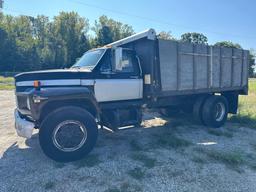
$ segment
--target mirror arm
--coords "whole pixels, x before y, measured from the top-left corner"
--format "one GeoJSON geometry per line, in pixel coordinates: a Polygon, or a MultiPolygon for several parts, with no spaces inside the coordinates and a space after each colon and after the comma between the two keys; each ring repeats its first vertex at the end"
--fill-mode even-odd
{"type": "Polygon", "coordinates": [[[142,70],[140,60],[138,56],[136,54],[136,57],[138,62],[140,73],[141,78],[142,76],[142,70]]]}

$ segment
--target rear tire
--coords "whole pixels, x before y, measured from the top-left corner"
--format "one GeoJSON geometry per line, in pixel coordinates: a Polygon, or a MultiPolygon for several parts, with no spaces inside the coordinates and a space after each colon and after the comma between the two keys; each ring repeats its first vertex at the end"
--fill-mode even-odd
{"type": "Polygon", "coordinates": [[[193,117],[194,119],[197,123],[205,125],[204,121],[203,120],[202,114],[203,106],[206,100],[209,96],[203,96],[199,97],[196,101],[193,106],[193,117]]]}
{"type": "Polygon", "coordinates": [[[203,121],[206,125],[210,127],[217,128],[221,127],[225,123],[227,119],[228,109],[228,103],[225,97],[221,96],[210,96],[205,102],[203,106],[202,113],[202,117],[203,121]]]}
{"type": "Polygon", "coordinates": [[[95,146],[98,134],[98,128],[96,122],[94,118],[90,113],[83,109],[78,107],[69,106],[67,107],[63,107],[56,110],[49,114],[42,123],[39,132],[39,139],[40,145],[45,155],[52,159],[56,161],[63,162],[68,162],[78,160],[82,158],[88,154],[93,148],[95,146]]]}

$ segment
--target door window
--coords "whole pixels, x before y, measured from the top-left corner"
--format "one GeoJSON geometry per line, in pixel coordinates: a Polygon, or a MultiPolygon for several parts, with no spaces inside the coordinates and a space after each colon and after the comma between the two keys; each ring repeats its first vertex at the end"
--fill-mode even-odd
{"type": "Polygon", "coordinates": [[[123,50],[122,55],[122,61],[118,64],[116,64],[115,68],[115,72],[118,73],[125,73],[134,74],[138,75],[139,73],[139,68],[137,58],[135,56],[134,52],[129,50],[123,50]]]}

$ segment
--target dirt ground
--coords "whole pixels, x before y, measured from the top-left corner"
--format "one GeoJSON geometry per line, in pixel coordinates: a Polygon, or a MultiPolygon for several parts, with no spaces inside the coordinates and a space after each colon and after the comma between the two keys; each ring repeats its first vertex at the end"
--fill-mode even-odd
{"type": "Polygon", "coordinates": [[[121,130],[114,133],[104,130],[100,130],[97,146],[88,157],[80,161],[69,163],[57,163],[47,158],[41,150],[38,141],[38,134],[35,130],[33,137],[27,140],[17,136],[14,128],[13,111],[15,107],[15,99],[13,91],[0,91],[0,191],[89,191],[105,191],[109,192],[128,191],[195,191],[199,192],[212,191],[252,192],[256,191],[256,130],[229,123],[217,130],[203,127],[193,123],[189,117],[168,119],[164,119],[157,113],[146,113],[142,127],[121,130]]]}

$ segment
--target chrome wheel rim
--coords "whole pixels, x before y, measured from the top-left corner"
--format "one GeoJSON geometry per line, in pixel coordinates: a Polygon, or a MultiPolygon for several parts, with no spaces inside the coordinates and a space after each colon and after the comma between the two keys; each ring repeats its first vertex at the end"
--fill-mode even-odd
{"type": "Polygon", "coordinates": [[[221,121],[222,121],[225,115],[226,111],[225,105],[222,103],[220,102],[216,104],[215,109],[215,117],[216,121],[220,122],[221,121]]]}
{"type": "Polygon", "coordinates": [[[55,147],[64,152],[72,152],[77,150],[81,148],[84,144],[87,138],[87,131],[85,127],[81,122],[72,120],[66,120],[57,125],[54,130],[53,133],[52,137],[53,143],[55,146],[55,147]]]}

